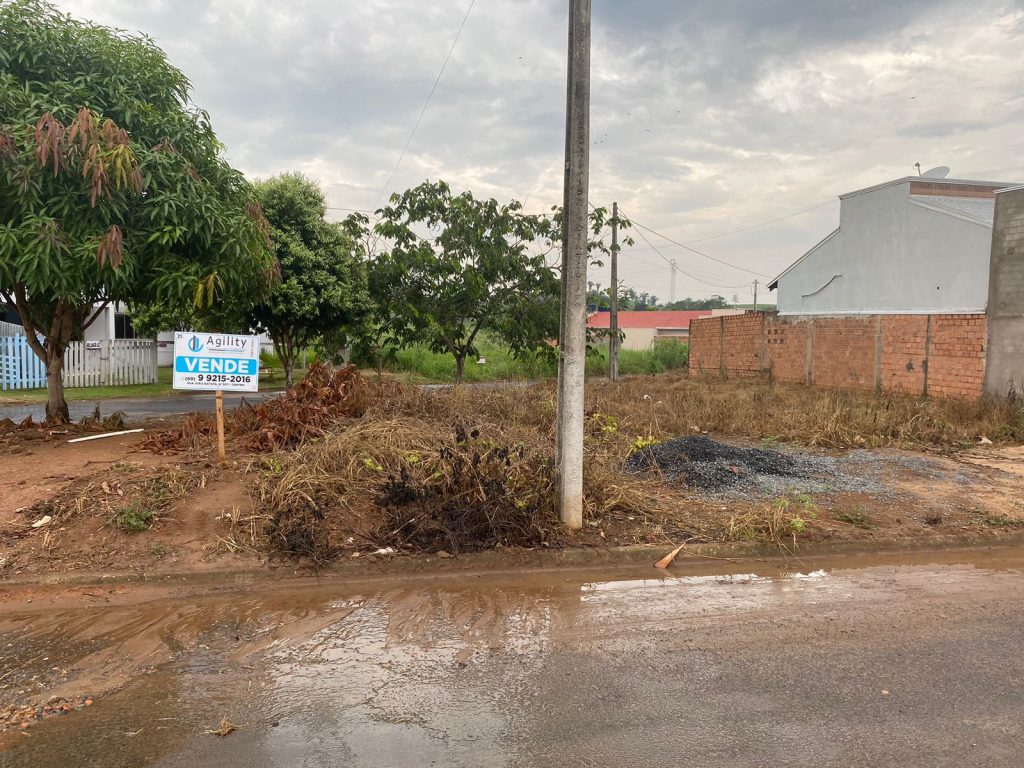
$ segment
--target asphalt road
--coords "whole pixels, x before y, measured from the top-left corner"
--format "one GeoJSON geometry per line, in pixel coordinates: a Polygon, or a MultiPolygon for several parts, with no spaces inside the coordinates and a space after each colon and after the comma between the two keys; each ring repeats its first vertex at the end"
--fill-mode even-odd
{"type": "MultiPolygon", "coordinates": [[[[78,400],[69,402],[70,417],[74,422],[93,414],[98,404],[104,417],[118,411],[123,413],[127,421],[133,422],[200,411],[212,411],[214,407],[214,395],[210,393],[173,395],[145,398],[109,398],[98,400],[78,400]]],[[[8,418],[19,423],[30,415],[37,421],[45,419],[45,403],[25,404],[0,405],[0,419],[8,418]]],[[[253,403],[278,395],[280,390],[244,394],[228,393],[224,395],[225,407],[229,409],[237,407],[243,400],[253,403]]]]}
{"type": "Polygon", "coordinates": [[[287,590],[263,588],[119,606],[117,597],[60,611],[46,606],[22,606],[15,622],[0,617],[0,648],[19,648],[25,655],[85,643],[99,674],[117,674],[125,658],[141,654],[153,664],[118,693],[98,696],[94,706],[4,737],[5,766],[469,766],[619,766],[909,768],[1020,767],[1024,748],[1024,555],[1019,551],[806,561],[779,567],[754,561],[725,571],[708,563],[685,564],[665,579],[654,569],[421,579],[358,585],[338,580],[287,590]],[[209,733],[223,718],[240,727],[223,738],[209,733]]]}

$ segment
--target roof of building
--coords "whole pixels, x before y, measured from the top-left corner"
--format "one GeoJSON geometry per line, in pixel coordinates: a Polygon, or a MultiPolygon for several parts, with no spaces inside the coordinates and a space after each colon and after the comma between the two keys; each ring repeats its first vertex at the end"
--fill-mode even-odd
{"type": "MultiPolygon", "coordinates": [[[[711,310],[693,310],[689,311],[618,311],[618,325],[620,329],[640,328],[661,329],[689,329],[691,320],[712,316],[711,310]]],[[[610,328],[610,311],[594,312],[588,318],[588,326],[592,328],[610,328]]]]}
{"type": "Polygon", "coordinates": [[[951,213],[989,226],[993,225],[995,202],[994,196],[990,198],[953,196],[954,195],[925,195],[911,194],[909,197],[912,202],[943,213],[951,213]]]}
{"type": "Polygon", "coordinates": [[[870,192],[896,185],[913,182],[923,184],[947,187],[961,186],[966,187],[978,187],[998,189],[1014,186],[1015,183],[979,180],[958,179],[948,178],[941,179],[922,176],[906,176],[839,195],[840,199],[870,192]]]}

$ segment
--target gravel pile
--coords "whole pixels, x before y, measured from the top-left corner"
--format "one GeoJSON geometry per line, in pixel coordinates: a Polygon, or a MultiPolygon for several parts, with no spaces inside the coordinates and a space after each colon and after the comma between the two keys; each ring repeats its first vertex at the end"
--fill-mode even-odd
{"type": "Polygon", "coordinates": [[[785,452],[771,449],[747,448],[724,444],[701,434],[676,438],[635,452],[624,462],[626,471],[636,473],[658,472],[667,479],[713,495],[782,494],[795,491],[813,493],[837,490],[877,493],[884,490],[879,481],[864,471],[865,467],[851,467],[855,473],[844,472],[843,460],[826,456],[785,452]]]}

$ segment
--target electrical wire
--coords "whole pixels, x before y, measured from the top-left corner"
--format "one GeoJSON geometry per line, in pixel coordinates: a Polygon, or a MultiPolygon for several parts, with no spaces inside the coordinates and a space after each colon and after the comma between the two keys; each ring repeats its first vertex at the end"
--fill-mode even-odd
{"type": "Polygon", "coordinates": [[[475,0],[470,0],[469,5],[440,69],[434,81],[427,98],[416,120],[408,138],[395,165],[374,201],[373,208],[377,208],[381,198],[386,191],[406,154],[429,104],[430,103],[458,42],[475,3],[475,0]]]}
{"type": "Polygon", "coordinates": [[[829,200],[800,210],[786,215],[737,229],[712,235],[702,237],[686,241],[691,245],[697,243],[729,236],[759,228],[790,219],[795,217],[832,204],[838,202],[838,198],[834,198],[829,200]]]}
{"type": "MultiPolygon", "coordinates": [[[[638,229],[637,232],[646,243],[673,269],[701,284],[719,288],[733,288],[742,286],[730,286],[701,279],[681,268],[673,261],[667,258],[658,248],[653,245],[643,232],[638,229]]],[[[627,216],[631,223],[643,229],[649,229],[640,225],[633,219],[627,216]]],[[[620,205],[620,214],[622,210],[620,205]]]]}
{"type": "MultiPolygon", "coordinates": [[[[648,227],[638,222],[635,218],[629,217],[632,224],[638,228],[637,232],[643,236],[640,230],[644,230],[690,252],[725,266],[757,276],[769,279],[771,276],[730,263],[716,257],[710,255],[686,245],[648,227]]],[[[665,259],[664,255],[660,253],[646,237],[644,237],[645,242],[661,256],[665,259]]]]}

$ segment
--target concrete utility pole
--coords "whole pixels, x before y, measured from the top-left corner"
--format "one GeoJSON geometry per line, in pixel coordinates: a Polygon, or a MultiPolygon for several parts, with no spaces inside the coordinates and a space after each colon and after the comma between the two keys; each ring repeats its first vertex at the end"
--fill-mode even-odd
{"type": "Polygon", "coordinates": [[[757,310],[758,284],[758,280],[756,278],[753,283],[753,294],[754,304],[753,308],[756,312],[757,310]]]}
{"type": "Polygon", "coordinates": [[[618,381],[618,349],[619,345],[618,328],[618,293],[617,260],[619,248],[618,243],[618,211],[617,202],[612,203],[611,239],[611,279],[609,341],[609,377],[611,381],[618,381]]]}
{"type": "Polygon", "coordinates": [[[582,528],[583,500],[584,372],[586,348],[586,281],[588,246],[589,143],[591,16],[591,0],[570,0],[564,197],[563,220],[560,350],[556,445],[558,497],[561,519],[567,527],[574,530],[582,528]]]}
{"type": "Polygon", "coordinates": [[[676,280],[677,264],[674,258],[671,262],[670,291],[670,303],[674,303],[676,299],[676,280]]]}

